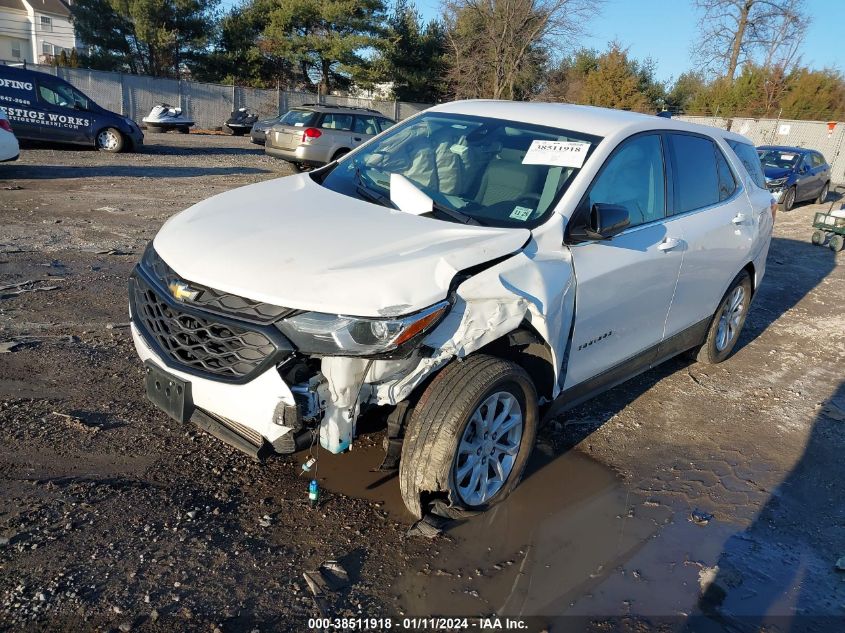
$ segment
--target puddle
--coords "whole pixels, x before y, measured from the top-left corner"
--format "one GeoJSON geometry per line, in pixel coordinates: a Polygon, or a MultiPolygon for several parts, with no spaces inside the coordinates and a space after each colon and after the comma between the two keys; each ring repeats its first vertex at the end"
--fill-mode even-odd
{"type": "MultiPolygon", "coordinates": [[[[828,614],[839,590],[835,577],[822,584],[811,585],[811,578],[821,578],[823,563],[809,552],[760,531],[760,519],[746,530],[736,523],[713,520],[702,526],[690,520],[691,507],[669,507],[625,488],[625,482],[611,470],[575,449],[555,457],[538,445],[523,482],[506,501],[467,521],[451,523],[445,536],[431,541],[430,555],[391,584],[405,616],[530,616],[529,630],[581,631],[586,623],[623,617],[668,618],[677,625],[682,617],[702,613],[699,600],[708,582],[716,582],[719,616],[696,624],[720,626],[726,622],[777,622],[794,613],[800,603],[828,614]],[[808,602],[809,588],[821,594],[808,602]]],[[[357,444],[351,453],[336,456],[320,451],[319,480],[329,490],[376,501],[395,519],[408,525],[413,521],[401,502],[396,476],[374,471],[384,457],[380,442],[373,438],[357,444]]]]}
{"type": "MultiPolygon", "coordinates": [[[[414,522],[413,516],[406,510],[399,491],[398,476],[397,472],[384,472],[374,470],[381,464],[384,457],[380,435],[371,435],[356,440],[351,451],[336,455],[332,454],[325,450],[314,448],[314,454],[319,455],[317,478],[322,488],[351,497],[364,498],[380,504],[389,514],[393,520],[410,525],[414,522]]],[[[298,461],[301,465],[310,457],[307,450],[298,455],[298,461]]],[[[302,474],[303,479],[311,475],[302,474]]]]}
{"type": "Polygon", "coordinates": [[[554,624],[552,630],[578,630],[584,622],[571,616],[614,617],[636,614],[662,616],[690,613],[699,597],[699,573],[705,560],[716,560],[726,539],[737,529],[733,526],[712,524],[702,527],[688,521],[687,514],[677,515],[669,508],[628,492],[619,477],[612,471],[574,449],[554,458],[538,449],[526,479],[505,503],[448,531],[453,544],[436,542],[438,552],[394,585],[408,615],[431,614],[477,616],[496,614],[504,616],[543,616],[545,627],[554,624]]]}

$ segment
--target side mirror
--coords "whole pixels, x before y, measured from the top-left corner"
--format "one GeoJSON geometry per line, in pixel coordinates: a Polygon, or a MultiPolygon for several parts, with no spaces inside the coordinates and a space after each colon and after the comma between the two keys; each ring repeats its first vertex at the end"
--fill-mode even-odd
{"type": "Polygon", "coordinates": [[[570,232],[570,238],[575,242],[602,240],[609,240],[620,233],[630,225],[630,216],[627,206],[603,203],[594,203],[587,217],[583,219],[587,221],[573,227],[570,232]]]}
{"type": "Polygon", "coordinates": [[[798,173],[801,174],[806,174],[809,170],[809,168],[805,165],[803,165],[799,168],[798,173]]]}

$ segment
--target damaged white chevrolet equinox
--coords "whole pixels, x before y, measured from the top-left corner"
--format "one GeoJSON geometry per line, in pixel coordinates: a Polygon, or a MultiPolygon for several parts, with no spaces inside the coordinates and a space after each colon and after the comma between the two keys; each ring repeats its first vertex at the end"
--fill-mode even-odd
{"type": "Polygon", "coordinates": [[[652,116],[573,105],[468,100],[434,107],[388,130],[341,159],[318,170],[232,190],[199,203],[171,218],[152,241],[131,277],[129,290],[133,339],[144,364],[149,399],[176,419],[192,422],[256,457],[299,450],[316,441],[335,454],[350,449],[360,412],[378,407],[387,419],[387,457],[398,458],[401,493],[410,511],[420,517],[434,501],[465,509],[482,509],[504,498],[516,486],[532,450],[540,419],[563,411],[675,355],[691,350],[701,362],[718,363],[732,352],[764,272],[775,212],[753,144],[739,134],[652,116]]]}

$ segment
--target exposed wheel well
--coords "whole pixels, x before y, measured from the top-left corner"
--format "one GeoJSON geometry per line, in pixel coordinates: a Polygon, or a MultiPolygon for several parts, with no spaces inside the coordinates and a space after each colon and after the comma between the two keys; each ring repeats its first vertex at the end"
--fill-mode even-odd
{"type": "Polygon", "coordinates": [[[551,400],[555,382],[555,373],[553,357],[549,346],[530,324],[526,320],[517,329],[477,350],[474,354],[481,353],[492,355],[514,362],[525,370],[531,378],[537,391],[538,397],[551,400]]]}
{"type": "Polygon", "coordinates": [[[340,148],[334,153],[332,157],[332,161],[336,160],[340,157],[348,153],[349,153],[350,149],[346,148],[340,148]]]}

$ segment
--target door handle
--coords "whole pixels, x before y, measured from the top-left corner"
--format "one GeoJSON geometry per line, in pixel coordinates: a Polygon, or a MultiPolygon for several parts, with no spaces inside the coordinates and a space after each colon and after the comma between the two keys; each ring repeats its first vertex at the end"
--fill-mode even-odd
{"type": "Polygon", "coordinates": [[[672,237],[666,237],[657,247],[657,249],[665,252],[674,249],[682,244],[682,240],[678,238],[672,237]]]}
{"type": "Polygon", "coordinates": [[[731,222],[736,225],[740,225],[745,223],[746,219],[746,218],[745,214],[739,213],[737,215],[732,218],[731,222]]]}

